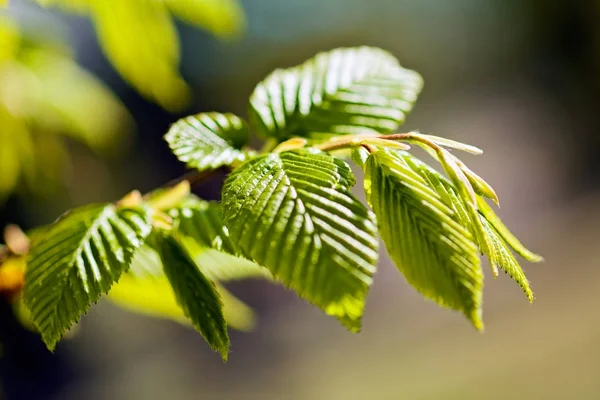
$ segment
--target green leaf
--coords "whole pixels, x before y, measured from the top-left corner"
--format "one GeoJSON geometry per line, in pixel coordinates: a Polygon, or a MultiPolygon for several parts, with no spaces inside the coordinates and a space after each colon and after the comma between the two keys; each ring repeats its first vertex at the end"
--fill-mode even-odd
{"type": "Polygon", "coordinates": [[[177,34],[174,24],[163,1],[131,0],[112,1],[92,0],[90,9],[91,17],[94,22],[99,40],[105,53],[120,74],[145,97],[156,102],[168,110],[173,111],[181,110],[189,101],[190,96],[189,89],[178,73],[179,57],[179,46],[177,34]]]}
{"type": "MultiPolygon", "coordinates": [[[[187,318],[175,298],[172,287],[164,273],[162,262],[158,254],[149,247],[143,247],[137,253],[128,272],[122,275],[118,283],[113,286],[108,294],[108,299],[117,305],[135,312],[159,318],[169,319],[184,325],[191,325],[191,321],[187,318]]],[[[251,330],[255,324],[256,318],[254,312],[251,308],[228,291],[222,285],[215,284],[223,303],[223,311],[227,324],[234,329],[245,331],[251,330]]]]}
{"type": "Polygon", "coordinates": [[[339,320],[352,331],[358,331],[366,297],[376,268],[378,243],[374,217],[349,191],[355,180],[348,164],[327,154],[300,151],[265,155],[253,159],[236,169],[226,180],[223,190],[223,218],[231,237],[245,256],[268,268],[276,278],[305,298],[339,320]]]}
{"type": "Polygon", "coordinates": [[[148,209],[118,209],[110,204],[96,204],[74,210],[66,214],[48,228],[43,240],[37,241],[32,249],[28,262],[25,279],[24,300],[31,313],[32,320],[41,333],[45,343],[52,351],[62,335],[88,311],[91,303],[97,302],[101,295],[109,290],[112,285],[129,266],[135,252],[144,242],[151,230],[150,219],[151,215],[148,209]]]}
{"type": "Polygon", "coordinates": [[[165,274],[171,285],[178,303],[192,323],[205,339],[211,348],[220,353],[225,362],[227,359],[230,340],[227,331],[227,326],[223,312],[223,307],[221,299],[215,288],[214,283],[207,278],[196,265],[182,244],[172,236],[161,236],[159,242],[159,252],[163,265],[165,274]]]}
{"type": "Polygon", "coordinates": [[[186,236],[193,240],[197,247],[203,250],[207,248],[213,249],[235,255],[240,253],[230,238],[228,232],[223,223],[221,215],[221,208],[218,202],[203,200],[194,195],[188,195],[182,200],[178,206],[173,208],[168,211],[169,215],[177,222],[179,236],[186,236]]]}
{"type": "Polygon", "coordinates": [[[179,237],[203,272],[207,277],[220,281],[225,281],[252,278],[261,278],[272,279],[269,270],[245,258],[230,238],[227,228],[223,224],[220,205],[216,202],[203,200],[193,195],[188,195],[178,206],[169,210],[169,214],[177,224],[179,237]]]}
{"type": "Polygon", "coordinates": [[[531,262],[539,262],[543,261],[543,257],[528,250],[509,230],[483,198],[479,197],[477,201],[479,211],[502,238],[515,252],[525,259],[531,262]]]}
{"type": "MultiPolygon", "coordinates": [[[[432,189],[438,193],[445,204],[449,206],[454,212],[453,218],[467,229],[471,230],[474,235],[471,217],[465,208],[464,203],[458,194],[456,189],[450,181],[425,163],[408,153],[403,153],[402,157],[410,167],[424,179],[432,189]]],[[[521,286],[530,301],[534,300],[531,289],[522,269],[512,254],[506,242],[492,225],[481,213],[479,217],[489,239],[491,244],[490,251],[487,255],[491,264],[504,270],[521,286]]]]}
{"type": "Polygon", "coordinates": [[[243,11],[238,1],[234,0],[166,0],[167,6],[172,13],[184,21],[192,25],[205,29],[218,37],[227,38],[236,38],[241,34],[245,26],[245,19],[243,11]]]}
{"type": "Polygon", "coordinates": [[[64,184],[64,173],[69,164],[69,156],[64,137],[70,137],[86,144],[93,150],[105,153],[116,149],[115,145],[118,138],[121,150],[132,123],[130,115],[114,95],[97,79],[78,66],[71,56],[69,49],[57,43],[57,39],[49,27],[37,27],[41,33],[29,28],[21,30],[7,18],[0,18],[0,121],[2,128],[0,135],[0,172],[0,200],[15,190],[25,188],[29,194],[47,195],[64,184]]]}
{"type": "Polygon", "coordinates": [[[267,268],[261,266],[250,260],[219,251],[210,249],[202,249],[196,255],[194,259],[206,276],[212,279],[222,282],[236,281],[246,279],[261,279],[272,280],[273,276],[267,268]]]}
{"type": "Polygon", "coordinates": [[[379,132],[386,133],[394,131],[404,120],[406,115],[411,109],[422,87],[422,79],[418,73],[401,67],[397,60],[388,52],[372,47],[342,48],[319,54],[298,67],[276,70],[256,87],[250,99],[250,119],[264,137],[275,137],[282,140],[296,136],[306,137],[317,140],[339,135],[379,132]]]}
{"type": "Polygon", "coordinates": [[[47,7],[59,7],[68,11],[89,16],[93,21],[100,44],[109,59],[123,78],[144,96],[171,111],[177,111],[188,105],[190,98],[190,91],[178,72],[180,59],[179,50],[179,40],[171,13],[194,25],[203,27],[215,35],[227,38],[237,35],[244,26],[244,20],[241,8],[235,0],[160,0],[122,0],[116,1],[94,0],[35,0],[40,4],[47,7]]]}
{"type": "Polygon", "coordinates": [[[482,215],[481,217],[482,223],[487,231],[493,245],[491,254],[489,255],[490,263],[492,263],[503,270],[514,280],[519,284],[530,302],[533,302],[534,296],[524,272],[518,262],[513,255],[505,241],[501,238],[499,234],[487,220],[482,215]]]}
{"type": "Polygon", "coordinates": [[[45,51],[29,51],[24,61],[32,75],[36,77],[36,87],[32,87],[23,94],[31,105],[35,104],[38,113],[35,117],[38,123],[63,135],[72,137],[84,143],[94,150],[104,153],[118,149],[128,137],[134,122],[126,109],[106,86],[78,65],[73,59],[45,51]]]}
{"type": "Polygon", "coordinates": [[[365,191],[379,223],[379,230],[390,256],[409,283],[425,296],[443,306],[462,311],[477,329],[482,329],[481,312],[483,277],[477,247],[471,232],[459,223],[452,208],[428,183],[422,176],[414,171],[399,152],[388,150],[378,150],[371,154],[365,163],[365,191]]]}
{"type": "Polygon", "coordinates": [[[181,162],[185,162],[188,166],[199,170],[214,169],[222,166],[244,161],[247,157],[248,153],[240,149],[247,144],[249,137],[248,129],[244,121],[232,114],[216,113],[203,113],[181,119],[172,125],[165,138],[173,152],[181,162]]]}

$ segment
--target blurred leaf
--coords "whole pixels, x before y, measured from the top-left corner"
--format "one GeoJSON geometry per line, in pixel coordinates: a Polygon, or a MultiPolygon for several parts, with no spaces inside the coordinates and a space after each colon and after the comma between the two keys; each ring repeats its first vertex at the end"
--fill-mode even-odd
{"type": "Polygon", "coordinates": [[[455,219],[453,211],[431,187],[425,179],[413,170],[400,153],[392,150],[377,150],[369,156],[365,164],[365,189],[367,198],[377,217],[380,233],[390,256],[409,283],[425,296],[443,306],[462,311],[478,330],[483,328],[481,314],[483,279],[477,247],[469,230],[464,227],[455,219]]]}
{"type": "Polygon", "coordinates": [[[103,153],[120,148],[114,144],[123,144],[124,134],[128,132],[133,122],[126,110],[112,94],[97,80],[78,66],[64,47],[52,41],[51,35],[42,36],[27,32],[21,32],[11,20],[0,18],[0,141],[0,201],[16,189],[23,187],[36,194],[48,194],[63,180],[65,170],[70,165],[64,137],[70,137],[86,144],[91,148],[103,153]]]}
{"type": "Polygon", "coordinates": [[[0,63],[4,61],[13,59],[18,51],[20,44],[20,36],[18,27],[8,19],[0,17],[0,63]]]}
{"type": "Polygon", "coordinates": [[[234,281],[246,279],[263,279],[272,280],[273,278],[269,270],[247,259],[235,256],[219,251],[211,249],[206,249],[199,252],[194,259],[206,275],[212,279],[222,282],[234,281]]]}
{"type": "Polygon", "coordinates": [[[325,153],[311,154],[307,150],[260,156],[245,163],[230,174],[223,187],[222,202],[223,219],[234,242],[246,256],[267,267],[275,277],[304,298],[338,319],[351,331],[359,331],[366,297],[376,268],[378,242],[373,215],[349,191],[355,180],[348,164],[325,153]]]}
{"type": "Polygon", "coordinates": [[[215,169],[221,166],[225,166],[244,161],[248,156],[247,152],[240,149],[247,144],[249,137],[248,127],[245,122],[235,115],[212,112],[199,114],[181,119],[172,125],[165,137],[172,151],[180,161],[184,162],[190,167],[200,170],[215,169]]]}
{"type": "Polygon", "coordinates": [[[174,24],[163,1],[141,0],[124,0],[116,1],[94,0],[91,7],[92,18],[95,24],[99,40],[108,57],[122,76],[143,95],[149,99],[172,111],[183,109],[189,103],[190,93],[186,84],[177,72],[179,61],[179,50],[177,34],[174,24]]]}
{"type": "Polygon", "coordinates": [[[338,48],[332,51],[320,53],[300,66],[286,69],[278,69],[257,85],[250,99],[250,114],[253,124],[263,136],[284,140],[295,136],[322,139],[337,135],[392,132],[402,123],[416,100],[422,86],[422,79],[418,73],[401,67],[397,60],[387,52],[373,47],[338,48]]]}
{"type": "Polygon", "coordinates": [[[245,20],[243,11],[238,1],[234,0],[165,0],[168,8],[175,15],[187,23],[203,28],[219,37],[226,38],[233,38],[238,36],[243,30],[245,26],[245,20]]]}
{"type": "Polygon", "coordinates": [[[227,360],[230,341],[227,330],[227,325],[224,317],[222,301],[214,286],[213,282],[204,275],[192,260],[184,246],[177,241],[173,236],[161,236],[159,240],[158,249],[165,274],[172,287],[177,302],[183,310],[185,315],[191,320],[193,325],[201,334],[212,349],[220,353],[224,361],[227,360]]]}
{"type": "Polygon", "coordinates": [[[34,242],[27,264],[24,300],[34,322],[48,348],[52,351],[63,334],[87,312],[92,303],[97,302],[102,294],[107,292],[123,271],[129,267],[135,251],[140,247],[151,230],[149,210],[145,209],[117,209],[111,204],[94,204],[71,211],[63,216],[47,230],[43,240],[34,242]]]}
{"type": "Polygon", "coordinates": [[[180,59],[178,38],[171,13],[196,26],[203,27],[215,35],[227,38],[238,35],[244,24],[243,13],[237,1],[231,0],[122,0],[116,1],[94,0],[36,0],[44,6],[57,6],[69,11],[86,14],[93,20],[100,43],[107,56],[121,75],[146,98],[159,104],[167,110],[178,111],[184,108],[189,102],[191,94],[186,84],[180,76],[178,71],[180,59]]]}
{"type": "Polygon", "coordinates": [[[84,70],[78,67],[72,60],[43,51],[30,51],[24,57],[24,61],[36,78],[37,87],[30,93],[36,97],[30,101],[38,101],[37,107],[40,113],[37,117],[39,125],[70,136],[85,143],[92,149],[105,152],[111,150],[118,149],[117,143],[122,145],[123,139],[116,140],[118,132],[125,132],[129,131],[133,122],[129,114],[114,95],[100,82],[84,70]],[[101,112],[89,112],[93,110],[101,110],[101,112]]]}
{"type": "MultiPolygon", "coordinates": [[[[177,303],[171,286],[164,273],[162,263],[157,253],[146,246],[137,252],[129,271],[122,275],[118,283],[113,286],[108,294],[108,299],[122,307],[140,313],[155,317],[170,319],[185,325],[191,325],[190,321],[184,314],[182,309],[177,303]]],[[[228,325],[235,329],[246,331],[252,329],[255,323],[255,312],[243,302],[226,290],[223,286],[216,284],[216,288],[223,302],[223,311],[228,325]]],[[[206,273],[207,277],[212,276],[206,273]]]]}

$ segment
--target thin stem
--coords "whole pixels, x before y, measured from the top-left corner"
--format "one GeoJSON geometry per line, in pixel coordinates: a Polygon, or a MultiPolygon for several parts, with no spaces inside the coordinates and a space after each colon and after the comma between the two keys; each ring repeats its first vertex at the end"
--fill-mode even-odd
{"type": "Polygon", "coordinates": [[[259,153],[263,154],[271,152],[278,144],[278,140],[274,138],[270,138],[265,141],[264,146],[260,149],[259,153]]]}

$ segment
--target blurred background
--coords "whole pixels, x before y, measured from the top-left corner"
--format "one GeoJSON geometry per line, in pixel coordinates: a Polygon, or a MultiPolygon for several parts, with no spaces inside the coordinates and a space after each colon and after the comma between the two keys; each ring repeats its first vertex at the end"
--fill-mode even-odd
{"type": "MultiPolygon", "coordinates": [[[[3,15],[4,35],[0,47],[0,97],[0,227],[13,222],[27,228],[46,223],[69,208],[91,202],[113,200],[136,188],[144,192],[184,173],[184,167],[170,153],[162,138],[169,125],[182,115],[205,111],[232,111],[245,116],[247,99],[255,84],[276,67],[292,66],[322,50],[351,45],[375,45],[391,51],[405,67],[419,71],[425,79],[425,89],[402,130],[416,129],[483,147],[484,156],[465,156],[462,160],[494,186],[501,199],[500,215],[524,243],[547,258],[545,264],[523,264],[538,299],[531,305],[507,276],[486,280],[484,315],[486,333],[478,334],[459,314],[437,308],[409,287],[384,254],[367,306],[362,333],[354,335],[283,288],[259,281],[238,282],[227,287],[257,310],[259,321],[253,333],[232,332],[232,351],[225,365],[196,332],[171,322],[131,314],[102,300],[81,322],[76,335],[60,344],[54,356],[46,351],[38,337],[19,325],[5,300],[0,305],[2,395],[9,399],[426,399],[600,399],[600,247],[600,133],[600,2],[476,0],[259,0],[225,1],[227,6],[195,26],[177,15],[156,17],[155,23],[166,25],[166,34],[146,36],[132,47],[154,46],[155,57],[166,54],[166,78],[143,65],[157,66],[159,61],[132,56],[111,42],[107,19],[122,30],[125,25],[143,31],[153,19],[136,17],[115,22],[100,11],[91,16],[78,1],[45,0],[46,9],[27,1],[12,0],[3,15]],[[15,160],[15,148],[28,157],[15,160]],[[180,40],[181,63],[174,50],[180,40]]],[[[222,176],[202,184],[196,193],[207,199],[218,199],[222,176]]]]}

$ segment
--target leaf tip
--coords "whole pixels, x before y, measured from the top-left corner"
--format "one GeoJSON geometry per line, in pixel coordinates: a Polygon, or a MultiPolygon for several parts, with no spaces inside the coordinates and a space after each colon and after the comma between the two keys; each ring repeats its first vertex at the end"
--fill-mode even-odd
{"type": "Polygon", "coordinates": [[[228,350],[229,346],[227,344],[227,347],[219,350],[220,351],[218,351],[221,357],[223,364],[226,364],[228,360],[228,350]]]}

